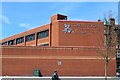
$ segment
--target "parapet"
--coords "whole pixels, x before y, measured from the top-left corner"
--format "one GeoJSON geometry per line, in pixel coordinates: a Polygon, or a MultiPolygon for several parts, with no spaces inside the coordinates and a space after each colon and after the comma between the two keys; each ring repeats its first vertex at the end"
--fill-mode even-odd
{"type": "Polygon", "coordinates": [[[67,20],[67,16],[59,14],[55,14],[57,15],[53,15],[51,18],[51,22],[54,22],[58,20],[67,20]]]}

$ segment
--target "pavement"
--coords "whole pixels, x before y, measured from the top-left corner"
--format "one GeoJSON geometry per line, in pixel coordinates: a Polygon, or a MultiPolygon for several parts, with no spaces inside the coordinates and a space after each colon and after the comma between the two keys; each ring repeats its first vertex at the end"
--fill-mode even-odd
{"type": "MultiPolygon", "coordinates": [[[[2,80],[51,80],[51,77],[4,77],[2,78],[0,79],[2,80]]],[[[105,78],[103,77],[60,77],[61,80],[105,80],[105,78]]],[[[120,80],[120,78],[116,77],[118,78],[114,77],[108,77],[107,80],[120,80]]]]}

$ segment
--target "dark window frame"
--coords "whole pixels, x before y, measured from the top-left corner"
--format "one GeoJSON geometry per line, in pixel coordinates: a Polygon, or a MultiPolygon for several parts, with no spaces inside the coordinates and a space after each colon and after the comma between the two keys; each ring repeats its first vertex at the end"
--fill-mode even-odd
{"type": "Polygon", "coordinates": [[[37,39],[41,39],[44,38],[49,37],[49,29],[48,29],[41,31],[37,33],[37,39]]]}
{"type": "Polygon", "coordinates": [[[7,41],[2,43],[0,44],[2,45],[7,45],[7,41]]]}
{"type": "Polygon", "coordinates": [[[35,33],[31,34],[30,34],[25,37],[26,38],[26,42],[32,41],[35,40],[35,33]],[[32,36],[33,36],[33,37],[32,38],[32,36]]]}
{"type": "Polygon", "coordinates": [[[12,40],[10,40],[8,41],[8,45],[15,45],[15,41],[14,43],[15,39],[12,40]]]}
{"type": "Polygon", "coordinates": [[[16,44],[24,43],[24,37],[20,37],[16,39],[16,44]]]}

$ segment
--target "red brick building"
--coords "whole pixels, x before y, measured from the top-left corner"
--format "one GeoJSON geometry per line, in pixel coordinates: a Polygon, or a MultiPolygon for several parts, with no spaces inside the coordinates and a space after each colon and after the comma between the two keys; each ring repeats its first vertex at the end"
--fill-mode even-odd
{"type": "MultiPolygon", "coordinates": [[[[32,76],[33,74],[34,69],[40,69],[43,76],[51,76],[52,72],[55,70],[57,70],[60,76],[104,76],[104,71],[105,61],[103,55],[105,55],[104,44],[104,26],[103,22],[99,21],[94,22],[90,21],[75,21],[67,20],[67,16],[61,15],[62,14],[58,14],[51,17],[51,21],[50,24],[44,25],[21,33],[4,39],[0,41],[2,45],[6,45],[1,47],[2,49],[2,75],[7,76],[5,75],[12,76],[20,76],[18,75],[25,76],[32,76]],[[49,46],[47,47],[39,47],[41,46],[49,46]]],[[[115,76],[116,70],[116,62],[115,55],[109,55],[115,57],[109,62],[108,69],[108,75],[111,76],[115,76]]]]}
{"type": "Polygon", "coordinates": [[[67,20],[67,16],[62,15],[58,14],[51,17],[51,23],[46,25],[41,26],[37,28],[32,29],[25,32],[20,33],[13,36],[11,36],[2,40],[2,45],[8,45],[25,46],[41,46],[45,45],[54,46],[96,46],[94,45],[99,46],[96,44],[97,42],[102,43],[101,45],[103,45],[104,42],[102,41],[105,40],[100,38],[103,38],[103,33],[104,27],[103,22],[97,21],[98,22],[82,21],[73,21],[67,20]],[[102,39],[101,40],[101,41],[98,40],[102,39]]]}

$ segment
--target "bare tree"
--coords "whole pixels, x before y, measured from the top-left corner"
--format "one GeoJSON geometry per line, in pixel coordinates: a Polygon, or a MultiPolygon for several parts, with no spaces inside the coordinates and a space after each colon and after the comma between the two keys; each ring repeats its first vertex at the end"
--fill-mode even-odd
{"type": "MultiPolygon", "coordinates": [[[[115,44],[114,39],[116,38],[113,38],[113,34],[116,34],[114,33],[113,32],[114,28],[112,27],[115,27],[111,24],[110,19],[114,19],[113,16],[113,15],[112,11],[109,11],[107,15],[105,13],[104,16],[104,21],[103,19],[104,25],[104,39],[101,35],[101,39],[104,40],[105,45],[104,46],[103,48],[102,46],[98,48],[97,52],[98,50],[98,53],[100,53],[102,57],[105,61],[105,67],[104,68],[105,72],[104,70],[105,80],[107,80],[108,72],[108,66],[109,62],[114,58],[112,57],[116,57],[115,56],[114,52],[115,54],[115,44]]],[[[100,45],[99,46],[102,44],[99,40],[99,43],[96,43],[100,45]]]]}
{"type": "Polygon", "coordinates": [[[110,32],[111,34],[110,30],[111,31],[110,29],[111,25],[110,24],[106,19],[105,17],[105,33],[104,31],[105,39],[105,46],[106,50],[105,61],[105,80],[107,80],[107,76],[108,66],[109,61],[114,57],[109,57],[110,51],[109,51],[111,48],[110,49],[111,45],[111,36],[110,32]]]}
{"type": "Polygon", "coordinates": [[[105,80],[107,80],[107,73],[108,65],[109,61],[117,54],[113,54],[116,52],[115,47],[117,45],[117,41],[116,37],[117,39],[116,34],[114,30],[115,29],[115,25],[113,25],[110,21],[110,19],[115,19],[113,20],[119,21],[118,18],[119,17],[115,17],[113,18],[114,13],[111,11],[109,11],[108,16],[108,18],[104,17],[104,22],[106,31],[105,29],[105,40],[106,46],[105,44],[106,50],[106,57],[105,55],[106,59],[105,70],[105,80]],[[114,56],[109,57],[109,54],[112,54],[114,56]],[[113,50],[111,53],[112,48],[113,50]]]}

